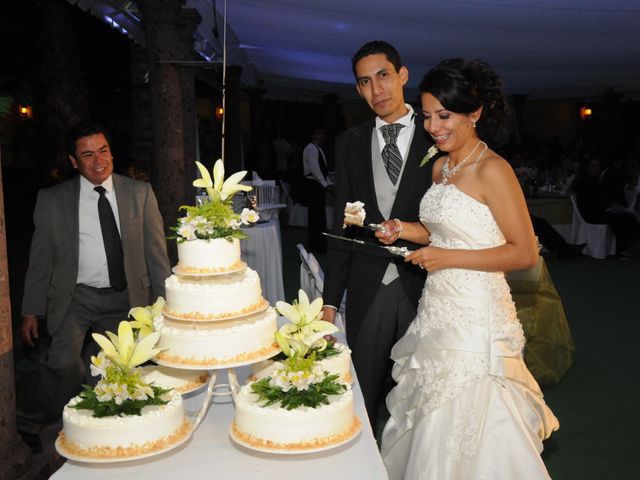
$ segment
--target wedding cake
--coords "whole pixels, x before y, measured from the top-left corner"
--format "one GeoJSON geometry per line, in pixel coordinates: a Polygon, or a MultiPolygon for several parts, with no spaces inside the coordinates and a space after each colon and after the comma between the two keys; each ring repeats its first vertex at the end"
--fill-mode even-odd
{"type": "Polygon", "coordinates": [[[165,282],[166,302],[161,315],[155,318],[153,328],[161,334],[159,346],[163,350],[154,359],[161,363],[180,367],[215,368],[245,363],[275,355],[280,350],[273,340],[276,327],[276,313],[262,296],[261,282],[258,274],[241,261],[239,239],[246,237],[239,227],[258,221],[256,212],[245,208],[239,215],[233,211],[232,197],[238,191],[249,191],[251,187],[239,184],[246,172],[237,172],[224,181],[224,165],[218,159],[213,168],[213,179],[204,166],[196,161],[202,177],[194,181],[194,186],[207,189],[208,201],[199,205],[180,207],[188,213],[179,219],[177,227],[173,228],[177,235],[179,260],[174,272],[165,282]]]}
{"type": "Polygon", "coordinates": [[[102,376],[94,388],[85,386],[85,390],[68,402],[63,411],[63,428],[56,443],[59,452],[64,456],[79,460],[120,460],[148,455],[172,448],[188,438],[191,432],[191,424],[185,415],[181,395],[176,392],[159,387],[142,379],[141,370],[137,367],[159,352],[154,347],[159,337],[159,333],[152,333],[143,337],[142,331],[135,337],[130,322],[124,321],[119,324],[118,335],[108,332],[109,338],[93,333],[93,337],[103,349],[97,357],[92,357],[91,374],[102,376]]]}
{"type": "Polygon", "coordinates": [[[229,432],[235,441],[250,448],[269,451],[312,451],[344,443],[355,436],[362,427],[354,412],[353,395],[348,381],[350,362],[349,351],[346,346],[327,341],[324,337],[337,331],[335,325],[321,320],[322,299],[318,298],[311,303],[304,291],[300,290],[298,300],[292,304],[277,302],[277,310],[291,322],[280,328],[274,337],[286,358],[254,368],[254,380],[241,388],[234,397],[235,407],[235,416],[229,432]],[[330,349],[333,354],[324,356],[330,349]]]}

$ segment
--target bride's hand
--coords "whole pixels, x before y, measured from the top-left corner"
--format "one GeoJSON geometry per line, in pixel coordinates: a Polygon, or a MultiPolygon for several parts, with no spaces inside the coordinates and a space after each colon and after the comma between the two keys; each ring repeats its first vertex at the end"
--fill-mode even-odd
{"type": "Polygon", "coordinates": [[[414,251],[405,257],[405,262],[409,262],[429,272],[431,272],[446,268],[444,261],[448,250],[437,247],[429,247],[424,247],[414,251]]]}
{"type": "Polygon", "coordinates": [[[375,232],[375,236],[379,241],[385,245],[390,245],[396,242],[400,236],[401,228],[399,228],[398,224],[399,223],[392,219],[383,222],[381,224],[383,228],[375,232]]]}

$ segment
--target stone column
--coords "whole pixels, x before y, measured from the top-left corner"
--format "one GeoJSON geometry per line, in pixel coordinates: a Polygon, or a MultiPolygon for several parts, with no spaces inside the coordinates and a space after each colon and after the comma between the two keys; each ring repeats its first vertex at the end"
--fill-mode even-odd
{"type": "Polygon", "coordinates": [[[17,433],[16,424],[16,401],[14,375],[11,310],[9,287],[9,280],[4,207],[4,198],[1,167],[0,169],[0,460],[0,478],[5,479],[17,478],[27,471],[31,454],[29,450],[17,433]]]}
{"type": "MultiPolygon", "coordinates": [[[[181,20],[181,2],[174,0],[138,0],[138,5],[143,16],[149,73],[151,118],[153,137],[152,160],[150,178],[158,199],[159,207],[165,223],[165,230],[169,233],[168,227],[173,226],[176,222],[179,206],[185,203],[184,136],[184,116],[182,83],[179,65],[172,63],[161,63],[181,60],[178,36],[181,20]]],[[[175,262],[175,251],[170,252],[170,259],[175,262]]]]}
{"type": "Polygon", "coordinates": [[[131,127],[131,150],[133,173],[138,179],[148,181],[153,157],[153,138],[151,122],[151,109],[148,76],[147,50],[142,46],[133,43],[130,50],[131,80],[131,110],[132,114],[131,127]]]}
{"type": "Polygon", "coordinates": [[[226,92],[225,107],[225,171],[231,173],[242,169],[242,150],[241,145],[242,139],[240,111],[241,98],[242,92],[240,86],[240,78],[242,71],[242,67],[237,65],[227,65],[226,74],[226,84],[225,88],[226,92]]]}
{"type": "MultiPolygon", "coordinates": [[[[88,117],[88,91],[81,59],[77,36],[71,17],[72,6],[58,0],[42,0],[37,4],[38,24],[36,29],[39,45],[42,50],[42,61],[40,65],[40,72],[44,93],[42,111],[39,115],[41,126],[41,131],[38,143],[38,171],[46,175],[56,166],[58,171],[51,173],[58,174],[63,173],[62,177],[71,172],[65,145],[66,132],[70,125],[88,117]]],[[[47,178],[43,183],[49,183],[51,179],[47,178]]]]}
{"type": "MultiPolygon", "coordinates": [[[[198,129],[196,107],[196,100],[194,80],[195,73],[192,67],[183,67],[180,72],[183,100],[184,163],[185,179],[184,189],[186,198],[185,203],[192,204],[194,200],[195,190],[192,184],[193,180],[199,175],[195,163],[197,159],[197,144],[196,140],[198,129]]],[[[193,9],[183,9],[181,16],[181,27],[179,33],[179,49],[183,60],[194,60],[193,41],[194,43],[193,33],[202,19],[197,10],[193,9]]],[[[209,166],[209,161],[204,164],[209,166]]]]}

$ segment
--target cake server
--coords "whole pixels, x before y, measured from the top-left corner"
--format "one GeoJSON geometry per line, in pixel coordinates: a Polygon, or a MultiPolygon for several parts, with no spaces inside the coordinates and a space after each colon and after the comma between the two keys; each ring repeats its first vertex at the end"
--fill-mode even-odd
{"type": "Polygon", "coordinates": [[[413,252],[405,247],[387,246],[379,245],[352,238],[336,235],[324,232],[321,233],[328,237],[350,242],[365,245],[386,249],[386,250],[395,255],[404,257],[413,252]]]}

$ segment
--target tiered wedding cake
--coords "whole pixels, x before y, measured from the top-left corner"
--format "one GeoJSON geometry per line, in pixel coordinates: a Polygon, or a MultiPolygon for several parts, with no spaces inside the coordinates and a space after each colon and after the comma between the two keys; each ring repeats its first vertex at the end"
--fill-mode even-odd
{"type": "Polygon", "coordinates": [[[240,227],[259,219],[254,211],[245,208],[240,214],[234,213],[231,200],[235,192],[252,188],[238,183],[247,172],[234,173],[224,182],[224,165],[218,159],[213,170],[213,180],[204,166],[197,162],[202,178],[195,181],[194,186],[206,189],[210,200],[198,206],[181,207],[188,212],[175,229],[177,234],[179,263],[165,283],[167,301],[162,315],[155,319],[154,329],[162,334],[158,345],[164,350],[153,359],[164,365],[182,368],[218,368],[256,361],[275,355],[279,350],[274,341],[276,326],[276,314],[262,296],[260,279],[255,271],[247,267],[240,257],[239,239],[245,237],[240,227]]]}
{"type": "Polygon", "coordinates": [[[349,372],[350,359],[347,347],[328,343],[324,337],[338,330],[334,325],[321,320],[322,299],[318,298],[310,304],[305,293],[300,289],[298,302],[291,305],[284,302],[277,302],[278,311],[291,321],[276,333],[276,339],[287,358],[269,365],[268,371],[254,372],[254,376],[267,375],[243,386],[234,398],[236,408],[234,421],[230,428],[230,434],[235,441],[252,449],[281,452],[313,451],[339,445],[351,439],[359,432],[361,425],[354,412],[353,395],[349,384],[344,381],[349,372]],[[332,357],[347,357],[347,372],[341,362],[331,362],[332,357]],[[337,366],[337,371],[330,370],[337,366]]]}
{"type": "Polygon", "coordinates": [[[124,321],[119,324],[118,335],[108,332],[109,338],[99,334],[92,335],[103,349],[97,357],[92,357],[91,373],[102,377],[95,388],[86,387],[80,395],[72,399],[63,409],[63,429],[58,438],[56,445],[61,454],[71,459],[100,461],[119,460],[144,456],[173,448],[187,439],[191,432],[191,422],[185,417],[181,395],[176,392],[158,387],[142,379],[140,369],[136,368],[158,352],[154,347],[159,337],[159,333],[152,333],[143,337],[143,332],[138,333],[136,341],[130,322],[124,321]]]}

